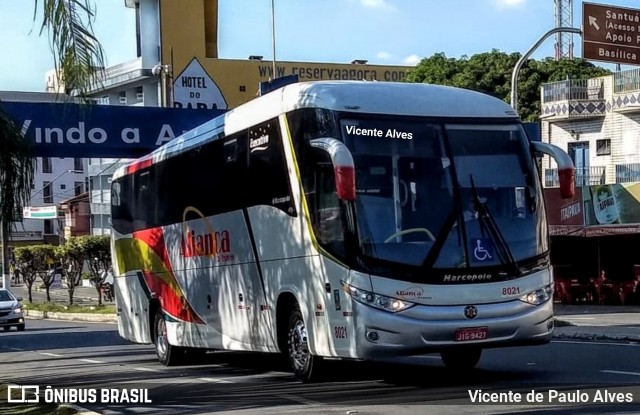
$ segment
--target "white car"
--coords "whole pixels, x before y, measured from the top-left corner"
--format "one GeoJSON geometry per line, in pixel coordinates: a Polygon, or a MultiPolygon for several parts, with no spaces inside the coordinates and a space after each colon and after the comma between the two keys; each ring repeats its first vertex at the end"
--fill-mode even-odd
{"type": "Polygon", "coordinates": [[[22,306],[21,305],[22,298],[16,297],[8,289],[0,289],[0,325],[5,331],[9,331],[13,325],[16,327],[18,331],[23,331],[25,328],[25,323],[22,306]]]}

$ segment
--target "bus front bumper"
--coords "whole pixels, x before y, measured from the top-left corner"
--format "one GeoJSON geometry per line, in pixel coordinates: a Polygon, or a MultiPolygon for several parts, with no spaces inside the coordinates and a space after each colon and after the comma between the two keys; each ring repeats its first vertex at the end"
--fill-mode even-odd
{"type": "Polygon", "coordinates": [[[358,357],[368,359],[381,357],[404,356],[437,352],[445,349],[469,347],[489,348],[543,344],[548,343],[552,338],[554,326],[553,305],[551,300],[536,306],[517,300],[502,303],[481,305],[475,305],[476,314],[475,318],[465,318],[465,306],[424,306],[418,305],[399,313],[391,313],[354,302],[356,325],[356,344],[358,357]]]}

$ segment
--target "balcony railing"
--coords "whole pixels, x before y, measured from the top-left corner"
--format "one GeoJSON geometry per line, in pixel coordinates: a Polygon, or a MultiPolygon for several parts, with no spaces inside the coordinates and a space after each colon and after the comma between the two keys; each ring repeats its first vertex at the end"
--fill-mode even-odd
{"type": "Polygon", "coordinates": [[[615,169],[616,183],[640,182],[640,163],[628,163],[624,164],[616,164],[615,169]]]}
{"type": "Polygon", "coordinates": [[[604,79],[593,78],[595,79],[568,80],[549,83],[542,85],[542,103],[546,103],[566,101],[579,101],[604,100],[604,79]]]}
{"type": "MultiPolygon", "coordinates": [[[[576,167],[575,182],[576,186],[580,187],[584,186],[606,184],[606,166],[593,166],[589,167],[576,167]]],[[[559,187],[558,169],[545,169],[545,187],[559,187]]]]}
{"type": "Polygon", "coordinates": [[[614,93],[619,94],[630,92],[634,92],[640,90],[640,68],[636,68],[638,69],[633,69],[614,73],[613,77],[614,83],[614,93]]]}

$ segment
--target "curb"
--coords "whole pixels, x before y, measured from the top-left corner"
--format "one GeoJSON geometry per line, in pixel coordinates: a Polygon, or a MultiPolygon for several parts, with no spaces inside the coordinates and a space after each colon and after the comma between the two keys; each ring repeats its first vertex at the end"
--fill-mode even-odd
{"type": "Polygon", "coordinates": [[[596,334],[582,333],[567,334],[563,333],[558,333],[553,335],[553,339],[560,340],[570,340],[593,341],[605,341],[613,343],[625,343],[640,344],[640,340],[637,336],[617,335],[596,334]]]}
{"type": "Polygon", "coordinates": [[[104,314],[82,313],[69,313],[29,310],[27,308],[24,312],[25,317],[36,319],[51,319],[77,321],[95,322],[110,323],[117,323],[117,314],[104,314]]]}

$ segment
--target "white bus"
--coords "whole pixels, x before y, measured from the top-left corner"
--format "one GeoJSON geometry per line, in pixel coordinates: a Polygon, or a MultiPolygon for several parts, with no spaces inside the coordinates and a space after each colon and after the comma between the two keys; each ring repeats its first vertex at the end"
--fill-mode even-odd
{"type": "Polygon", "coordinates": [[[112,246],[119,335],[136,343],[154,343],[160,363],[171,366],[187,353],[205,350],[237,350],[288,354],[294,374],[304,382],[312,379],[326,358],[373,359],[439,352],[445,365],[458,369],[475,367],[484,348],[549,343],[554,327],[548,228],[536,153],[546,153],[555,159],[561,172],[561,189],[566,197],[573,192],[573,166],[567,154],[552,145],[530,141],[516,112],[501,100],[472,91],[425,84],[345,81],[293,83],[250,101],[206,123],[118,170],[112,180],[112,246]]]}

